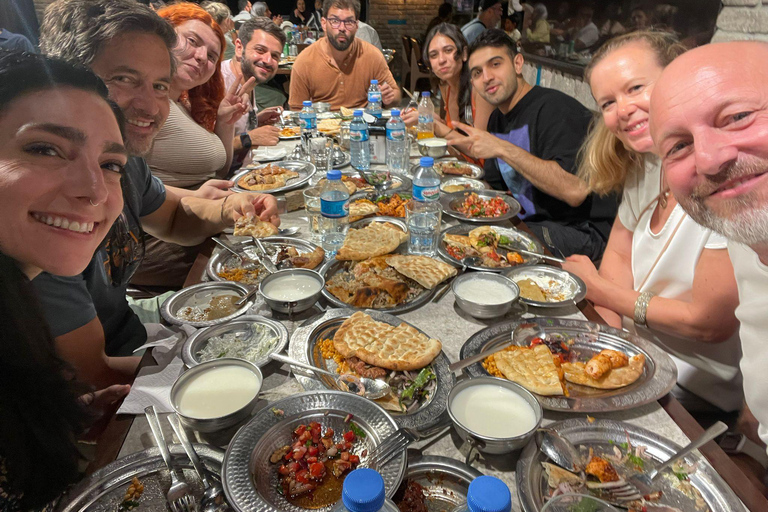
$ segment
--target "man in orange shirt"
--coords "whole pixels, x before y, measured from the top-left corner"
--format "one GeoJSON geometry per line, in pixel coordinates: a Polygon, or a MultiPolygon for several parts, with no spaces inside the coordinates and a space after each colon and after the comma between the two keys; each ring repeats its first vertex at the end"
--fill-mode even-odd
{"type": "Polygon", "coordinates": [[[299,55],[294,64],[291,75],[289,104],[292,110],[301,110],[303,101],[328,102],[334,110],[343,107],[363,107],[367,101],[367,91],[372,79],[378,80],[384,106],[399,104],[401,98],[401,94],[381,52],[371,44],[355,38],[360,10],[359,0],[325,0],[321,23],[326,36],[310,46],[299,55]]]}

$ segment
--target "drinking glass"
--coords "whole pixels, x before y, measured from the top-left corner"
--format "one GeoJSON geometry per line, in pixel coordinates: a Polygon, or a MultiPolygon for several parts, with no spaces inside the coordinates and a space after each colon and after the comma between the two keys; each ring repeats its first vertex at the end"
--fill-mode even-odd
{"type": "Polygon", "coordinates": [[[321,186],[315,186],[304,190],[303,193],[305,207],[308,219],[310,239],[314,242],[319,243],[322,239],[322,228],[323,222],[321,212],[321,186]]]}
{"type": "Polygon", "coordinates": [[[542,508],[540,512],[571,512],[583,510],[587,510],[597,512],[619,512],[618,510],[607,503],[595,497],[589,495],[575,494],[561,494],[547,501],[542,508]]]}
{"type": "Polygon", "coordinates": [[[318,172],[326,172],[331,169],[332,146],[332,140],[324,136],[317,136],[309,139],[310,161],[315,165],[318,172]]]}

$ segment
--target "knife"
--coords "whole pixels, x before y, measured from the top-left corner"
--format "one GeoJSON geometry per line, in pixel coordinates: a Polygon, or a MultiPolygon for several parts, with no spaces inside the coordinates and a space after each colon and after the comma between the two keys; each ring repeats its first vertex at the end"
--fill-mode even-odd
{"type": "Polygon", "coordinates": [[[488,350],[479,353],[475,355],[456,362],[449,365],[449,371],[454,372],[461,370],[466,367],[481,361],[490,355],[505,349],[515,342],[511,339],[503,343],[488,350]]]}

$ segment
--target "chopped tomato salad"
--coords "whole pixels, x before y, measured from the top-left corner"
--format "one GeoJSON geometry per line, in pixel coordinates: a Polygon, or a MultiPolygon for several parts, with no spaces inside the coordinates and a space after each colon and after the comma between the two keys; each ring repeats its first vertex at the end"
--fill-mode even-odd
{"type": "Polygon", "coordinates": [[[481,199],[478,194],[473,192],[467,195],[462,203],[456,210],[468,217],[498,217],[503,215],[509,211],[509,205],[500,197],[494,197],[490,199],[481,199]]]}

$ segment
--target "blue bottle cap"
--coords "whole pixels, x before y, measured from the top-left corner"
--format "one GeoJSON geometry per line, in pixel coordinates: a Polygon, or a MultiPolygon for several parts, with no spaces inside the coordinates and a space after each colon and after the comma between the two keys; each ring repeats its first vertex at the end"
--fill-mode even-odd
{"type": "Polygon", "coordinates": [[[369,82],[372,84],[378,84],[378,80],[377,79],[373,79],[369,82]]]}
{"type": "Polygon", "coordinates": [[[394,108],[392,109],[391,110],[391,116],[393,117],[400,116],[401,113],[399,109],[394,108]]]}
{"type": "Polygon", "coordinates": [[[340,180],[341,178],[341,171],[337,169],[333,169],[329,171],[328,170],[326,177],[326,179],[330,181],[335,180],[340,180]]]}
{"type": "Polygon", "coordinates": [[[420,166],[423,167],[431,167],[434,165],[434,161],[433,157],[421,157],[420,160],[420,166]]]}
{"type": "Polygon", "coordinates": [[[470,483],[467,495],[467,504],[470,512],[509,512],[511,509],[511,494],[507,485],[502,481],[496,477],[483,475],[477,478],[470,483]]]}
{"type": "Polygon", "coordinates": [[[303,101],[303,106],[306,107],[310,107],[312,106],[312,102],[310,101],[303,101]]]}
{"type": "Polygon", "coordinates": [[[424,97],[430,97],[431,95],[430,91],[422,91],[421,96],[424,97]]]}
{"type": "Polygon", "coordinates": [[[363,110],[355,110],[353,114],[355,118],[356,117],[362,117],[363,113],[363,110]]]}
{"type": "Polygon", "coordinates": [[[342,502],[347,509],[353,512],[375,512],[381,509],[385,500],[385,490],[383,478],[377,471],[367,468],[360,468],[349,473],[343,483],[342,502]]]}

